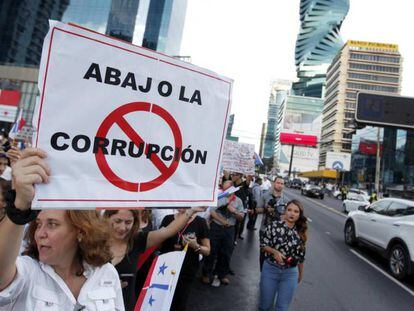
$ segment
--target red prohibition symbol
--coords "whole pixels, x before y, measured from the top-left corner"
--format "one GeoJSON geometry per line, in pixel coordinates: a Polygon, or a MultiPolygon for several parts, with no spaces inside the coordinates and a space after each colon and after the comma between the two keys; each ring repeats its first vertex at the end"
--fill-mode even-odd
{"type": "MultiPolygon", "coordinates": [[[[133,102],[124,105],[116,109],[105,118],[98,130],[95,136],[105,138],[113,125],[117,124],[137,147],[145,141],[140,136],[123,117],[127,114],[138,111],[142,111],[155,114],[162,118],[171,129],[174,139],[175,148],[182,150],[182,136],[178,125],[174,118],[164,109],[157,105],[144,102],[133,102]]],[[[125,180],[116,175],[110,167],[102,150],[99,150],[94,157],[101,172],[107,180],[115,186],[124,190],[134,192],[144,192],[155,188],[163,184],[176,170],[180,162],[173,160],[168,167],[156,154],[152,153],[149,159],[160,172],[159,176],[152,180],[143,182],[133,182],[125,180]]],[[[144,150],[146,156],[148,152],[147,145],[144,150]]]]}

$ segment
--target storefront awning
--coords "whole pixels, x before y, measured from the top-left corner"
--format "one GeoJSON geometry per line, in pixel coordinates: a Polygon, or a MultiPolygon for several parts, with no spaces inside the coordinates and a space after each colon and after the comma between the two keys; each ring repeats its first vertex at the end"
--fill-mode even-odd
{"type": "Polygon", "coordinates": [[[304,172],[297,174],[300,176],[298,177],[315,178],[326,178],[337,179],[335,178],[339,177],[337,171],[335,170],[330,170],[324,169],[326,170],[312,171],[304,172]]]}

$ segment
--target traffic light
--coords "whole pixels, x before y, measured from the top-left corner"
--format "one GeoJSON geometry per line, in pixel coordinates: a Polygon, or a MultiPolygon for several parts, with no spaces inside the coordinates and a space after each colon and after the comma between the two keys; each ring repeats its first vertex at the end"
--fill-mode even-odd
{"type": "Polygon", "coordinates": [[[399,128],[414,129],[414,98],[395,95],[386,95],[375,93],[371,93],[359,92],[357,96],[357,103],[355,117],[356,121],[360,124],[364,124],[378,126],[386,126],[399,128]]]}

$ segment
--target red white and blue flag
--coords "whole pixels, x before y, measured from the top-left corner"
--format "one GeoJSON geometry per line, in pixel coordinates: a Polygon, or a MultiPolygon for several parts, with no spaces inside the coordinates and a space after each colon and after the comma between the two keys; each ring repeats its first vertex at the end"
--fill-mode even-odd
{"type": "Polygon", "coordinates": [[[171,252],[158,256],[153,262],[144,285],[137,302],[134,311],[150,311],[148,310],[166,311],[170,310],[170,308],[182,266],[186,253],[187,247],[182,251],[177,251],[171,252]]]}
{"type": "Polygon", "coordinates": [[[14,139],[15,139],[17,135],[21,130],[26,123],[26,122],[22,115],[23,110],[21,108],[18,115],[18,116],[9,133],[9,138],[14,139]]]}

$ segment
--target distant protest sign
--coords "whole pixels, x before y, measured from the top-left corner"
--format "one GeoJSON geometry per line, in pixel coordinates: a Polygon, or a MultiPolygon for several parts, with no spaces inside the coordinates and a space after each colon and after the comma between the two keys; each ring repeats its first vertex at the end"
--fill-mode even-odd
{"type": "Polygon", "coordinates": [[[38,84],[40,93],[33,124],[37,130],[33,139],[33,145],[46,151],[48,155],[47,161],[51,168],[51,177],[49,184],[37,185],[33,208],[118,208],[178,206],[215,206],[217,198],[217,181],[228,115],[230,110],[232,81],[215,73],[175,59],[77,26],[52,21],[44,43],[38,84]]]}
{"type": "Polygon", "coordinates": [[[224,148],[223,152],[222,161],[222,165],[223,169],[228,171],[240,173],[248,175],[254,175],[255,171],[254,156],[254,145],[250,144],[236,142],[228,140],[225,140],[224,148]]]}

